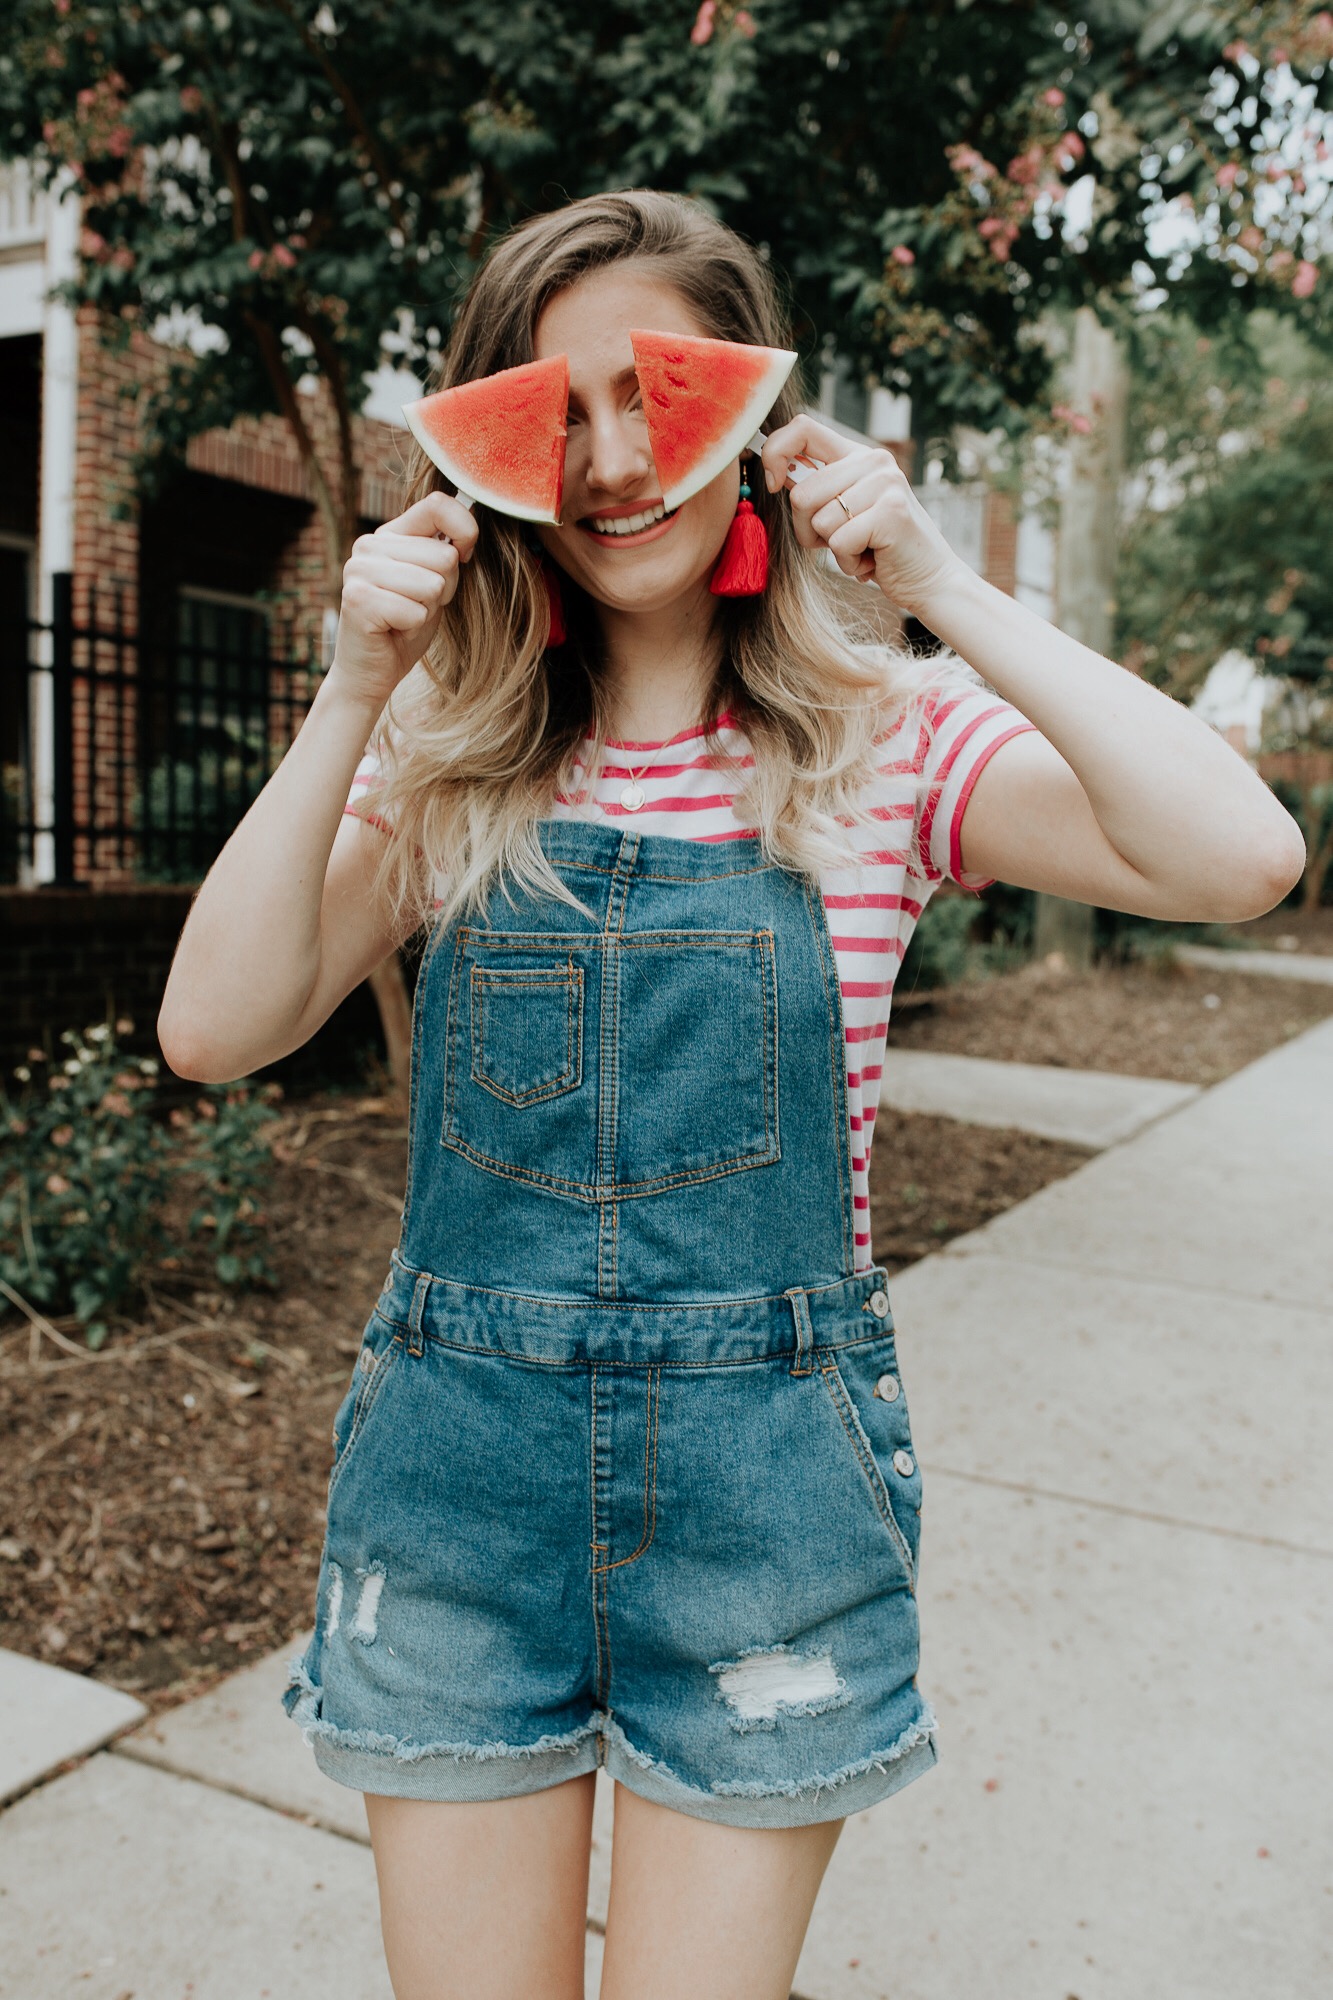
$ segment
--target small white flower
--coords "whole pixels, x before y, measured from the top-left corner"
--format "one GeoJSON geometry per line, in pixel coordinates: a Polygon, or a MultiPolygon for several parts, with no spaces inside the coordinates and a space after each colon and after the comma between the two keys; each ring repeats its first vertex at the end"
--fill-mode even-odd
{"type": "Polygon", "coordinates": [[[28,1082],[31,1078],[31,1070],[25,1066],[15,1067],[14,1074],[21,1082],[28,1082]]]}
{"type": "Polygon", "coordinates": [[[65,1062],[62,1067],[66,1075],[76,1075],[80,1073],[82,1065],[78,1059],[72,1059],[65,1062]]]}
{"type": "Polygon", "coordinates": [[[59,1038],[61,1042],[68,1044],[73,1043],[76,1038],[75,1034],[72,1030],[67,1030],[62,1032],[59,1038]]]}
{"type": "Polygon", "coordinates": [[[90,1027],[87,1032],[86,1040],[95,1043],[99,1043],[109,1038],[110,1030],[103,1024],[90,1027]]]}

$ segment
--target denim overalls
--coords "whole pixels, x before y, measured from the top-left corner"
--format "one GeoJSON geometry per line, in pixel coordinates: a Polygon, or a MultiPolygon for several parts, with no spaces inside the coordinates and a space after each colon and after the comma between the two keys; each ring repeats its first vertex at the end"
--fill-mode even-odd
{"type": "Polygon", "coordinates": [[[537,1790],[602,1765],[635,1793],[730,1825],[783,1826],[843,1817],[898,1789],[935,1762],[934,1719],[916,1686],[920,1486],[882,1271],[855,1273],[843,1028],[832,944],[817,887],[764,859],[757,837],[710,844],[573,821],[544,821],[543,849],[589,915],[551,897],[494,891],[484,914],[437,925],[418,979],[414,1008],[410,1157],[401,1238],[336,1419],[315,1632],[282,1698],[330,1778],[368,1792],[442,1800],[491,1799],[537,1790]]]}

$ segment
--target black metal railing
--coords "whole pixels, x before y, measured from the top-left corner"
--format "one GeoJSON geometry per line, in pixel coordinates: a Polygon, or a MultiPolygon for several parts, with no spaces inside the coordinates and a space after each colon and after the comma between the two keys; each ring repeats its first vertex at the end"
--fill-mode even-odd
{"type": "Polygon", "coordinates": [[[70,575],[54,577],[51,622],[27,621],[24,645],[4,644],[4,669],[26,678],[13,732],[17,740],[0,748],[5,780],[0,797],[0,881],[74,886],[127,878],[142,881],[198,881],[277,766],[314,695],[321,673],[314,659],[274,645],[268,616],[222,599],[182,594],[173,629],[151,638],[129,627],[118,594],[76,591],[70,575]]]}

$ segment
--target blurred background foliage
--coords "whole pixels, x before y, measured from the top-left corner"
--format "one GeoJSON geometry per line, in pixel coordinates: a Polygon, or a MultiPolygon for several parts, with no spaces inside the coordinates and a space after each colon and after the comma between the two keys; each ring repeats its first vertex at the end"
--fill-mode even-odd
{"type": "MultiPolygon", "coordinates": [[[[77,296],[129,321],[190,332],[152,410],[154,436],[167,447],[244,412],[277,410],[301,431],[295,384],[309,372],[325,377],[343,423],[364,402],[367,375],[387,358],[423,368],[439,355],[455,307],[488,245],[517,219],[594,190],[645,184],[687,191],[762,246],[791,288],[797,346],[815,369],[828,341],[859,375],[912,395],[916,435],[948,440],[956,423],[1020,427],[1049,377],[1040,321],[1052,307],[1095,299],[1112,312],[1154,286],[1201,328],[1225,327],[1253,303],[1267,303],[1326,344],[1328,302],[1306,274],[1317,191],[1296,168],[1275,180],[1257,161],[1297,113],[1327,104],[1333,15],[1309,5],[1227,5],[1208,0],[1092,0],[1074,16],[1045,0],[848,0],[814,9],[804,0],[662,0],[655,8],[577,0],[458,0],[450,8],[403,0],[367,7],[271,0],[184,7],[178,0],[11,0],[0,64],[0,151],[73,176],[85,204],[77,296]],[[1192,254],[1154,242],[1150,225],[1169,204],[1187,205],[1198,226],[1192,254]],[[1092,180],[1079,227],[1060,222],[1070,187],[1092,180]]],[[[337,476],[308,462],[328,533],[331,577],[357,532],[351,442],[337,476]]]]}

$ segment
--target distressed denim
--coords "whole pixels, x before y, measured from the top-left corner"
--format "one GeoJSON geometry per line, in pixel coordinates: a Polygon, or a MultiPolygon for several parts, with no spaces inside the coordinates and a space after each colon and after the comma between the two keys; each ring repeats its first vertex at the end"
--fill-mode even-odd
{"type": "Polygon", "coordinates": [[[554,867],[584,907],[497,889],[483,915],[436,926],[414,1001],[409,1169],[400,1240],[336,1417],[314,1634],[282,1697],[327,1776],[368,1792],[443,1800],[511,1797],[603,1766],[630,1790],[700,1817],[751,1827],[805,1824],[863,1810],[933,1765],[935,1720],[917,1688],[920,1485],[883,1271],[855,1273],[843,1026],[828,923],[815,885],[766,861],[755,838],[708,844],[574,822],[544,822],[540,836],[554,867]]]}

